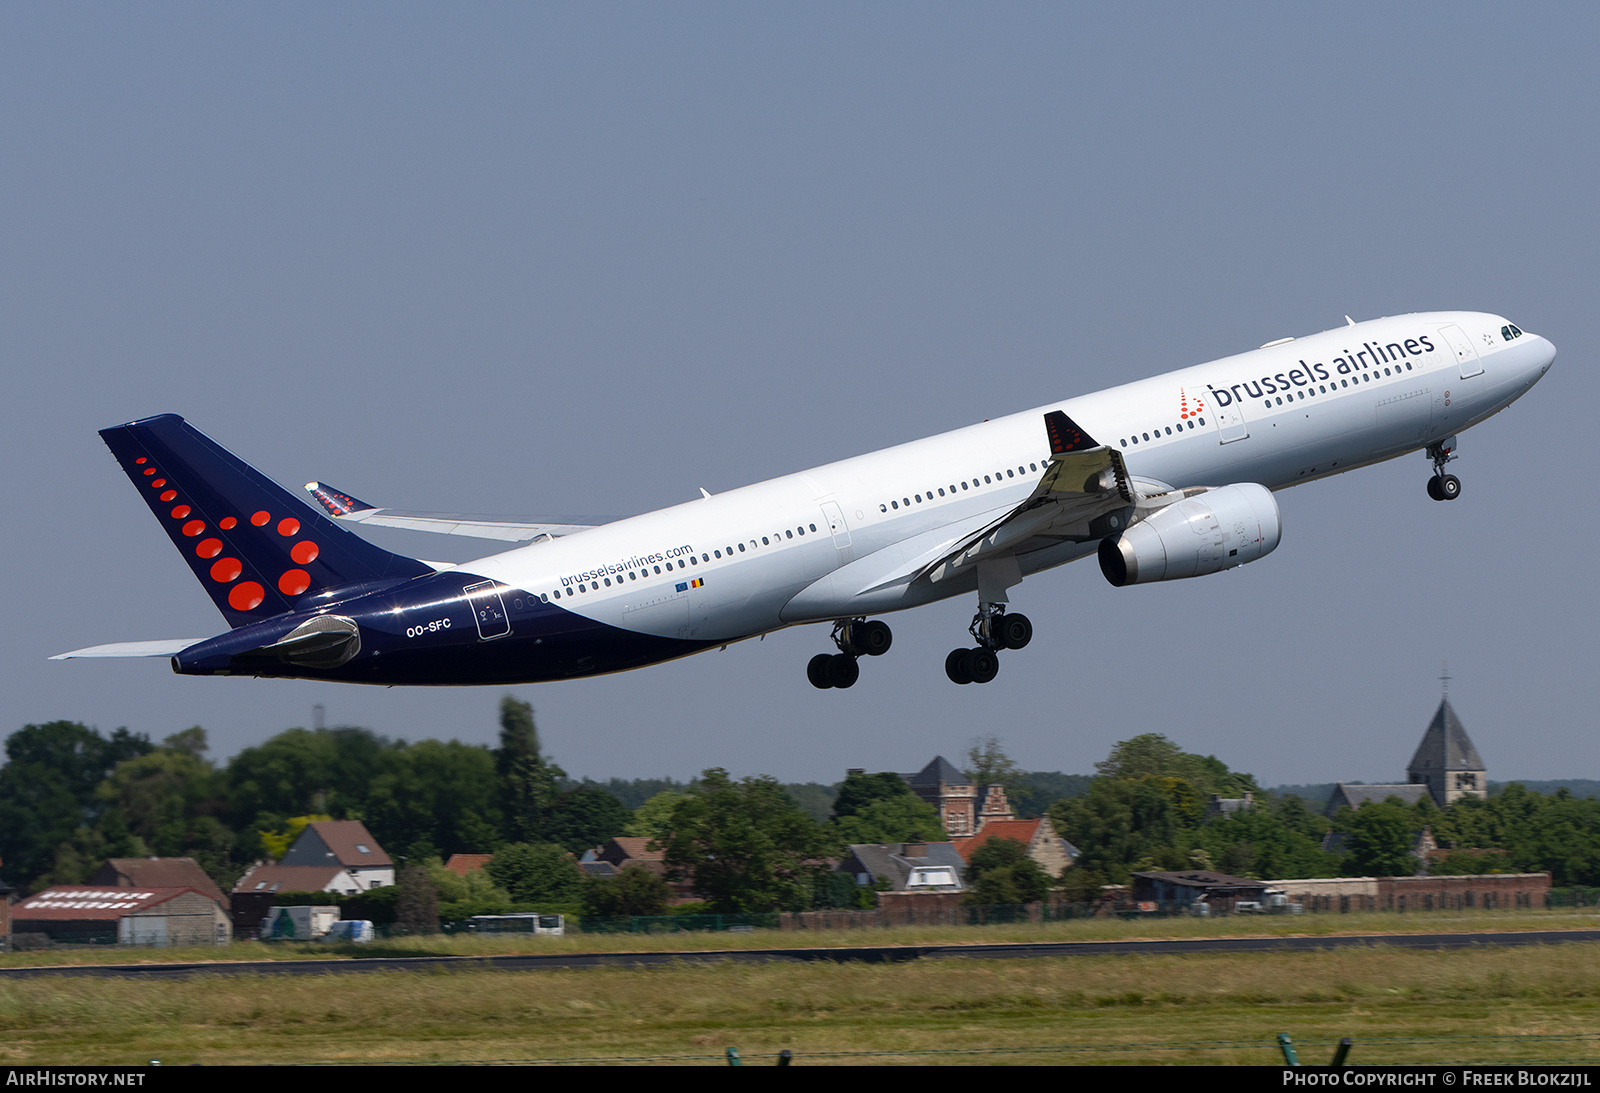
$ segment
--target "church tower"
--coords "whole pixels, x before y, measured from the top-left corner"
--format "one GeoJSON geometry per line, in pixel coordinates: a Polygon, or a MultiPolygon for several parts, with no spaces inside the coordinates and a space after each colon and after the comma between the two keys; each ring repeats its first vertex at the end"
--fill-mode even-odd
{"type": "Polygon", "coordinates": [[[1436,804],[1443,807],[1463,797],[1472,796],[1487,799],[1488,793],[1485,766],[1445,695],[1407,769],[1410,784],[1426,785],[1436,804]]]}

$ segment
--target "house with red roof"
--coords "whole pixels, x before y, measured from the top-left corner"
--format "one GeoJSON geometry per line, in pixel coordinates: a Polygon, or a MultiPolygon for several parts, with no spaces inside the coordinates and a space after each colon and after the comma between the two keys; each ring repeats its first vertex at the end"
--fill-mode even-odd
{"type": "Polygon", "coordinates": [[[955,847],[963,861],[970,861],[973,852],[990,839],[1002,838],[1017,841],[1027,848],[1028,855],[1051,876],[1058,876],[1073,864],[1079,854],[1078,849],[1056,833],[1048,816],[1026,820],[1008,819],[987,821],[977,835],[955,841],[955,847]]]}

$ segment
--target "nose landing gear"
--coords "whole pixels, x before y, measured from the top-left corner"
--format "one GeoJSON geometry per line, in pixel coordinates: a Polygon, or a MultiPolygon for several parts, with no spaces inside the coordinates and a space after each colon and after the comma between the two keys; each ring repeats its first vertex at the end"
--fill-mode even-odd
{"type": "Polygon", "coordinates": [[[892,643],[892,633],[888,625],[878,620],[850,619],[835,622],[832,639],[840,651],[836,654],[819,654],[811,659],[807,666],[807,678],[817,689],[850,688],[860,677],[859,656],[880,656],[888,651],[892,643]]]}
{"type": "Polygon", "coordinates": [[[977,643],[977,648],[953,650],[947,657],[945,667],[947,677],[956,684],[986,683],[995,679],[999,669],[998,652],[1003,649],[1021,649],[1031,641],[1033,630],[1030,620],[1023,614],[1006,614],[1004,605],[984,602],[969,629],[977,643]]]}
{"type": "Polygon", "coordinates": [[[1447,463],[1457,458],[1455,452],[1456,438],[1453,436],[1428,446],[1426,453],[1432,461],[1435,473],[1429,480],[1427,486],[1428,496],[1437,501],[1447,501],[1456,499],[1460,495],[1461,485],[1457,476],[1444,474],[1444,468],[1447,463]]]}

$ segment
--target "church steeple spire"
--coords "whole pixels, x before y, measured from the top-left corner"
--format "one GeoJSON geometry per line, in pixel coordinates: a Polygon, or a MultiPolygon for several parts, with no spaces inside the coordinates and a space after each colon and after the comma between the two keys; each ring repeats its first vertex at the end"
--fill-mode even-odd
{"type": "Polygon", "coordinates": [[[1427,785],[1436,803],[1442,807],[1464,796],[1487,797],[1486,768],[1450,703],[1447,690],[1449,678],[1447,667],[1441,678],[1445,689],[1438,708],[1408,768],[1410,783],[1427,785]]]}

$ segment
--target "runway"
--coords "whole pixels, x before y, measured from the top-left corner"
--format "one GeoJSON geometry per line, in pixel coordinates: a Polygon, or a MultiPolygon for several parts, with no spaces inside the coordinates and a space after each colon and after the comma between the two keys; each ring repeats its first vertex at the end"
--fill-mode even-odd
{"type": "Polygon", "coordinates": [[[489,956],[441,956],[81,965],[0,968],[0,980],[49,977],[178,978],[208,975],[307,975],[352,974],[383,971],[530,971],[595,968],[641,968],[688,963],[844,962],[893,963],[932,959],[1002,959],[1261,952],[1301,952],[1385,945],[1412,949],[1437,950],[1600,942],[1600,930],[1414,934],[1375,934],[1338,936],[1065,942],[1010,944],[803,947],[662,952],[618,952],[489,956]]]}

